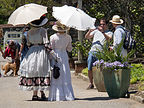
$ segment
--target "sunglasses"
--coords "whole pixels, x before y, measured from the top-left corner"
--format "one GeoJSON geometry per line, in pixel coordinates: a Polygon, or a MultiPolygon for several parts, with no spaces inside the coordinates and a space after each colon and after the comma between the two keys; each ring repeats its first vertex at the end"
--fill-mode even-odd
{"type": "Polygon", "coordinates": [[[102,25],[107,25],[105,24],[99,24],[102,25]]]}

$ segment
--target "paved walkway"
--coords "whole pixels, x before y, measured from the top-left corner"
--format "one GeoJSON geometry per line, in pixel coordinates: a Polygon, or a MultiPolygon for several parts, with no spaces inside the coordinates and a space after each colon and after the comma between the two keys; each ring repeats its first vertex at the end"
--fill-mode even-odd
{"type": "MultiPolygon", "coordinates": [[[[31,101],[32,92],[30,91],[22,91],[18,89],[18,84],[19,80],[18,77],[1,77],[0,80],[0,108],[144,108],[144,104],[141,104],[128,98],[112,99],[109,98],[106,92],[99,92],[95,89],[91,90],[86,90],[88,83],[87,81],[84,81],[76,76],[72,72],[72,82],[75,96],[76,100],[74,101],[62,101],[58,102],[40,101],[31,101]]],[[[0,65],[4,64],[6,61],[0,57],[0,65]]],[[[48,97],[48,90],[46,93],[48,97]]],[[[2,72],[3,74],[3,71],[2,72]]]]}

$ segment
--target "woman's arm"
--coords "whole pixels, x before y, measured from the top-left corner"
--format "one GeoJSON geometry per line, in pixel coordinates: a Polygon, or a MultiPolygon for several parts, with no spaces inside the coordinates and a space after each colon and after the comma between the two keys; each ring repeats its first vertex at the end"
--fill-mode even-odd
{"type": "Polygon", "coordinates": [[[70,35],[69,37],[69,41],[68,45],[66,49],[69,53],[70,52],[72,51],[72,40],[70,35]]]}
{"type": "Polygon", "coordinates": [[[24,45],[25,44],[21,43],[19,54],[20,57],[21,55],[21,53],[24,47],[24,45]]]}

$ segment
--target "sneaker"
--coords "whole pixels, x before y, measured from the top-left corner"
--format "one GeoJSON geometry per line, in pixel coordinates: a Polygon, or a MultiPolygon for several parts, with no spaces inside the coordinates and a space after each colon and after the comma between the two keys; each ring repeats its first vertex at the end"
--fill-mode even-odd
{"type": "Polygon", "coordinates": [[[87,89],[87,90],[92,89],[94,89],[94,85],[92,84],[90,84],[87,89]]]}

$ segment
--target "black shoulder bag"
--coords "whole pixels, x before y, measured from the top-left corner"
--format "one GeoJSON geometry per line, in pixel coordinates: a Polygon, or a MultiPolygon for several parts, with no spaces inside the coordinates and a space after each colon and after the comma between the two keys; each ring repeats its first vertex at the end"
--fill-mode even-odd
{"type": "MultiPolygon", "coordinates": [[[[54,65],[53,72],[53,76],[55,79],[59,78],[60,74],[60,68],[56,65],[54,65]]],[[[57,65],[57,62],[56,63],[57,65]]]]}

